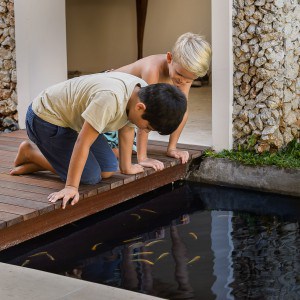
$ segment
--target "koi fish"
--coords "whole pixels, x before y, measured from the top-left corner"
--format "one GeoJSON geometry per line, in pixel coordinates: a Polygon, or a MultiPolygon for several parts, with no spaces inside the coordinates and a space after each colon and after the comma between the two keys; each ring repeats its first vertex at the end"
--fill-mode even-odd
{"type": "Polygon", "coordinates": [[[191,232],[188,233],[196,240],[198,239],[197,235],[195,233],[191,232]]]}
{"type": "Polygon", "coordinates": [[[200,258],[200,256],[195,256],[193,259],[186,263],[189,264],[190,264],[199,260],[200,258]]]}
{"type": "Polygon", "coordinates": [[[162,253],[156,260],[157,261],[170,254],[168,253],[170,252],[164,252],[166,253],[162,253]]]}
{"type": "Polygon", "coordinates": [[[153,245],[154,244],[161,242],[163,242],[163,240],[156,240],[152,241],[146,244],[145,246],[148,247],[153,245]]]}
{"type": "Polygon", "coordinates": [[[155,265],[154,264],[152,261],[145,259],[133,259],[132,262],[144,262],[151,265],[155,265]]]}
{"type": "Polygon", "coordinates": [[[25,260],[21,266],[23,267],[27,265],[30,261],[31,260],[25,260]]]}
{"type": "Polygon", "coordinates": [[[133,214],[130,215],[137,217],[135,218],[138,220],[142,219],[140,218],[142,217],[138,214],[133,213],[133,214]]]}
{"type": "Polygon", "coordinates": [[[39,252],[34,254],[28,257],[34,257],[38,256],[45,255],[50,259],[54,261],[55,260],[53,256],[48,253],[47,251],[42,251],[44,252],[39,252]]]}
{"type": "Polygon", "coordinates": [[[154,210],[142,208],[142,209],[139,210],[144,211],[156,214],[157,212],[154,211],[154,210]]]}
{"type": "Polygon", "coordinates": [[[189,218],[188,217],[184,217],[181,219],[181,223],[182,221],[183,223],[189,220],[189,218]]]}
{"type": "Polygon", "coordinates": [[[143,243],[141,242],[138,242],[134,243],[128,246],[128,247],[132,248],[131,247],[137,248],[143,246],[143,243]]]}
{"type": "Polygon", "coordinates": [[[53,256],[48,253],[46,255],[48,256],[50,260],[54,261],[55,259],[53,256]]]}
{"type": "Polygon", "coordinates": [[[125,243],[135,241],[140,239],[143,237],[137,237],[132,239],[126,240],[124,240],[123,243],[125,243]]]}
{"type": "Polygon", "coordinates": [[[30,257],[34,257],[43,255],[47,255],[47,252],[45,251],[41,252],[39,252],[29,256],[30,257]]]}
{"type": "Polygon", "coordinates": [[[147,251],[149,252],[140,252],[131,254],[132,256],[145,255],[150,255],[154,253],[151,251],[147,251]]]}
{"type": "Polygon", "coordinates": [[[91,249],[91,250],[95,251],[99,245],[100,245],[104,244],[100,242],[100,243],[95,244],[91,249]]]}

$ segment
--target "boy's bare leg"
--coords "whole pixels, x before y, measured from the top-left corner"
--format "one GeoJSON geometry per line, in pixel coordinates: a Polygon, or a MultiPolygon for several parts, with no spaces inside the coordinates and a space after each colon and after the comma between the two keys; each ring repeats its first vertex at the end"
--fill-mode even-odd
{"type": "Polygon", "coordinates": [[[55,170],[53,168],[37,147],[29,141],[25,141],[20,144],[18,152],[16,158],[14,162],[14,166],[15,166],[10,172],[11,175],[20,175],[43,170],[47,170],[52,172],[55,173],[55,170]]]}

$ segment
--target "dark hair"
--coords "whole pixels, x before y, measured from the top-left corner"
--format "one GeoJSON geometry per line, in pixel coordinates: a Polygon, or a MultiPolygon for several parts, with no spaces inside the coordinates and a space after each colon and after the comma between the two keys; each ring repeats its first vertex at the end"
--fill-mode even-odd
{"type": "Polygon", "coordinates": [[[145,104],[146,108],[142,118],[148,121],[150,126],[156,131],[163,135],[167,135],[170,134],[176,130],[180,124],[186,111],[187,107],[187,101],[185,95],[176,87],[166,83],[158,83],[156,84],[152,84],[142,88],[138,91],[138,96],[141,102],[145,104]]]}

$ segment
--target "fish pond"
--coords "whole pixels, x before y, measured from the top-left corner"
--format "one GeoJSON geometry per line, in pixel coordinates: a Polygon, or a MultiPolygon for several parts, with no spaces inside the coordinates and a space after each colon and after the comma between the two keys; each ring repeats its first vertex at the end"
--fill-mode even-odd
{"type": "Polygon", "coordinates": [[[6,250],[0,252],[0,261],[7,263],[72,277],[169,299],[300,299],[300,236],[299,232],[300,210],[300,199],[286,196],[208,185],[177,182],[107,210],[6,250]]]}

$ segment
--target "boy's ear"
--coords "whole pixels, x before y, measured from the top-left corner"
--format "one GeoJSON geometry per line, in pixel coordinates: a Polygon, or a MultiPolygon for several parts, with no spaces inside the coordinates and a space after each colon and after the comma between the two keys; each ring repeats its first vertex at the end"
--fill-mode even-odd
{"type": "Polygon", "coordinates": [[[144,103],[140,102],[138,102],[135,107],[137,111],[145,111],[146,109],[146,105],[144,103]]]}
{"type": "Polygon", "coordinates": [[[167,62],[170,63],[172,62],[172,53],[171,52],[167,52],[167,62]]]}

